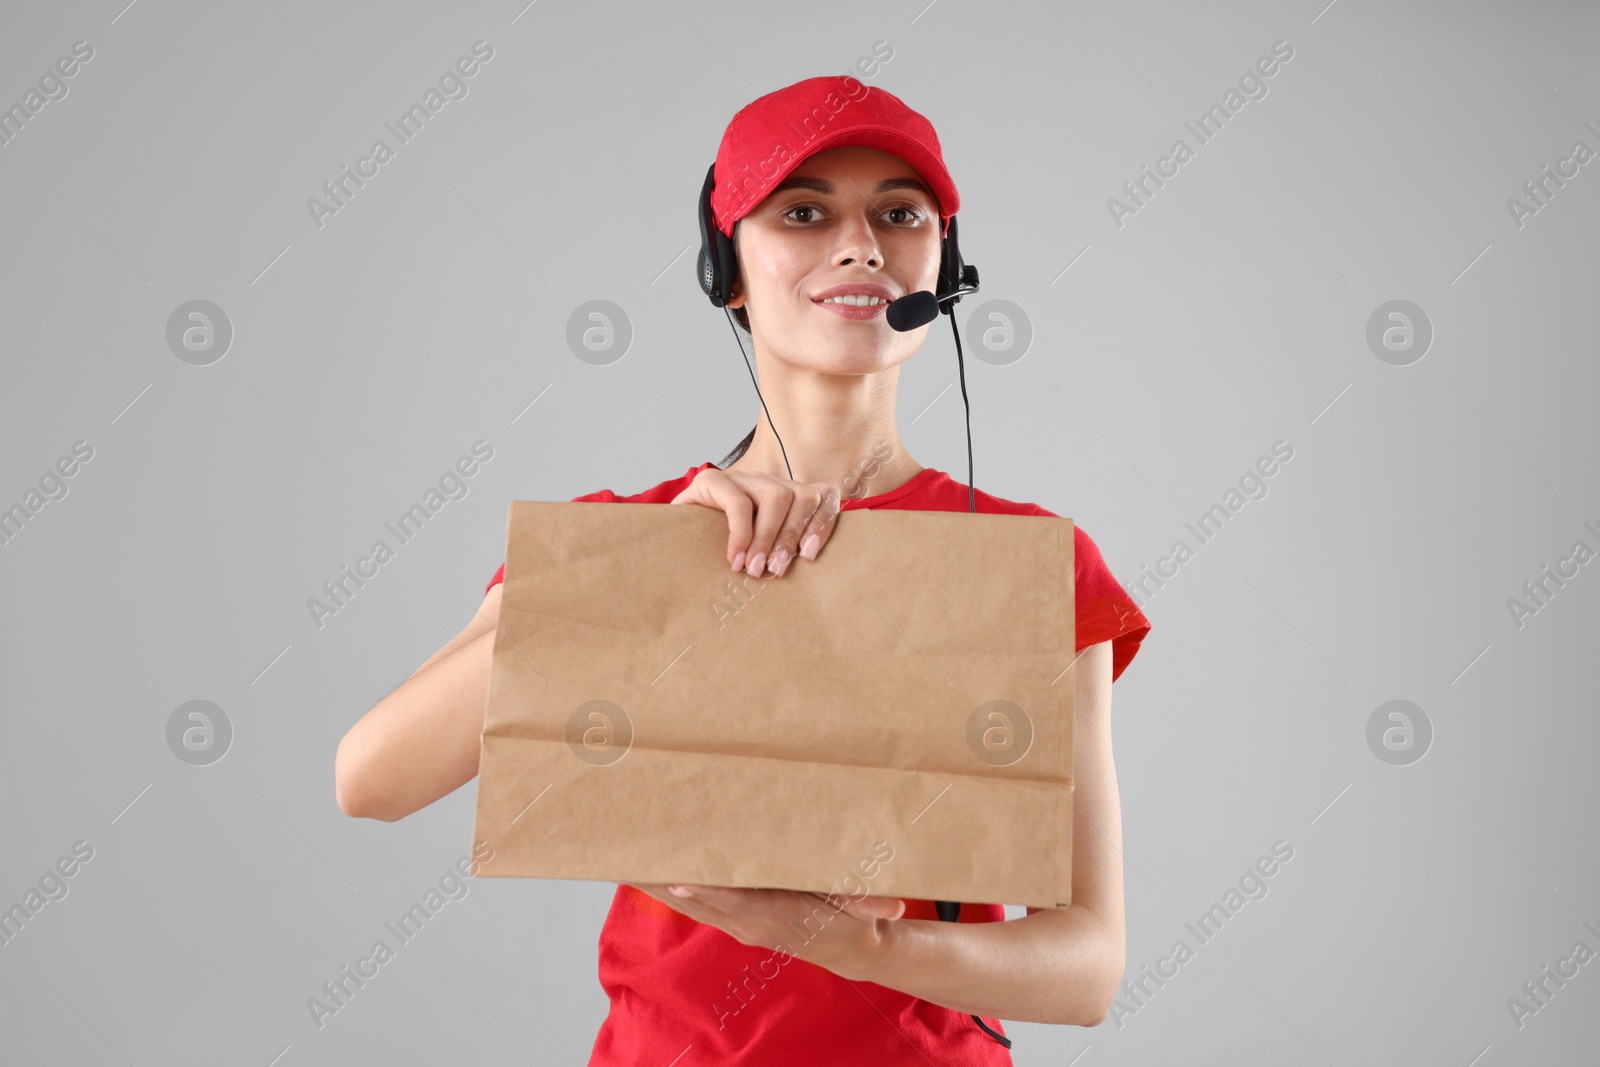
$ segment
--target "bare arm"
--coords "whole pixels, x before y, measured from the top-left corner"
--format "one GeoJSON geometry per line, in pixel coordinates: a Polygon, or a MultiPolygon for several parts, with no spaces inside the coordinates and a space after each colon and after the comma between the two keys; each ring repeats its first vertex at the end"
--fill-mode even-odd
{"type": "Polygon", "coordinates": [[[876,920],[883,941],[869,963],[854,975],[955,1010],[1003,1019],[1096,1026],[1109,1014],[1126,963],[1119,795],[1112,756],[1110,721],[1112,655],[1109,641],[1084,649],[1069,676],[1076,675],[1074,738],[1073,904],[1063,909],[1028,908],[1025,918],[995,923],[949,923],[926,920],[876,920]]]}
{"type": "Polygon", "coordinates": [[[335,763],[336,793],[340,808],[348,815],[394,822],[450,793],[477,775],[494,637],[503,586],[498,584],[491,589],[468,625],[368,712],[347,733],[338,746],[335,763]]]}

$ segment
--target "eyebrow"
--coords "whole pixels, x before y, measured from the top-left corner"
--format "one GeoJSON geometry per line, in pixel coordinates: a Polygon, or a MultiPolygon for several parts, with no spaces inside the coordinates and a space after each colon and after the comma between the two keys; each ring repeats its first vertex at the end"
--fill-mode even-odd
{"type": "MultiPolygon", "coordinates": [[[[803,188],[826,194],[835,193],[834,183],[818,178],[802,177],[790,175],[772,191],[777,192],[792,188],[803,188]]],[[[925,183],[919,179],[910,177],[899,177],[885,180],[878,185],[876,191],[880,193],[901,189],[913,189],[921,191],[933,202],[938,203],[937,198],[925,183]]]]}

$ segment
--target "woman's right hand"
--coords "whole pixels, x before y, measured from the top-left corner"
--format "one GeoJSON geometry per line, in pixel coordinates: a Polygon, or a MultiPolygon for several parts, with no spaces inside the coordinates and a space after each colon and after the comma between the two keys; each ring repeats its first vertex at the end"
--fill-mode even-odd
{"type": "Polygon", "coordinates": [[[823,482],[802,483],[764,474],[729,471],[708,467],[695,476],[693,482],[670,503],[695,503],[725,511],[728,519],[729,533],[726,556],[732,570],[744,570],[754,578],[766,572],[782,576],[796,555],[814,561],[830,535],[840,507],[840,489],[823,482]]]}

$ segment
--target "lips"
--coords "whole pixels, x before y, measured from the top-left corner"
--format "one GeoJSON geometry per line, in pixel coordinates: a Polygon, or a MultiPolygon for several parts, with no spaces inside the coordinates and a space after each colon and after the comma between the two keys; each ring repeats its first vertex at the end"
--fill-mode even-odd
{"type": "Polygon", "coordinates": [[[871,319],[886,314],[887,302],[873,305],[859,305],[832,303],[816,301],[816,305],[824,310],[835,314],[846,319],[859,321],[871,319]]]}
{"type": "Polygon", "coordinates": [[[895,294],[884,286],[868,283],[841,284],[823,291],[813,298],[813,302],[825,310],[848,320],[859,321],[872,319],[885,314],[888,302],[895,299],[895,294]],[[831,298],[843,296],[877,297],[880,303],[862,305],[826,302],[831,298]]]}
{"type": "Polygon", "coordinates": [[[826,289],[814,295],[812,299],[817,303],[832,297],[850,295],[876,296],[886,302],[896,298],[896,294],[886,287],[875,283],[858,282],[842,284],[826,289]]]}

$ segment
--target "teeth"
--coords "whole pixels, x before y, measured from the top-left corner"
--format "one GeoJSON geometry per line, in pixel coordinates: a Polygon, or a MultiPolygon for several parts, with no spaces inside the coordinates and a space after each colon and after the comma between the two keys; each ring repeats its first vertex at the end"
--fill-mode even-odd
{"type": "Polygon", "coordinates": [[[832,297],[820,302],[860,306],[873,306],[887,302],[883,298],[863,295],[845,295],[832,297]]]}

